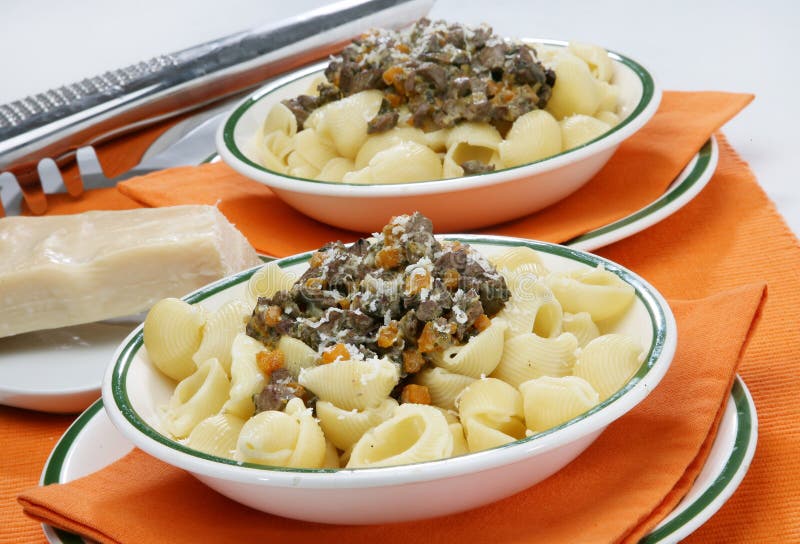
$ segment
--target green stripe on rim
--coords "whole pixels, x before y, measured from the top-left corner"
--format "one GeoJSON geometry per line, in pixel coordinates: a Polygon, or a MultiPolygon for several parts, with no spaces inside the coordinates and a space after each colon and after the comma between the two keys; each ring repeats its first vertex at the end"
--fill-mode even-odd
{"type": "MultiPolygon", "coordinates": [[[[600,265],[634,287],[637,296],[642,302],[650,316],[653,338],[645,360],[635,375],[619,391],[588,411],[558,426],[538,434],[495,448],[502,449],[538,440],[586,418],[614,403],[648,374],[663,350],[666,340],[666,315],[658,304],[655,293],[631,272],[604,258],[566,247],[534,241],[481,236],[463,237],[445,237],[445,239],[456,240],[472,244],[494,245],[507,247],[524,246],[593,267],[600,265]]],[[[307,474],[336,472],[342,469],[314,469],[275,467],[240,462],[207,454],[187,447],[157,432],[135,410],[125,387],[130,366],[143,343],[141,324],[121,350],[112,370],[111,387],[113,400],[120,412],[132,426],[149,438],[171,449],[202,459],[233,466],[241,466],[274,472],[303,473],[307,474]]],[[[197,303],[250,279],[257,269],[251,269],[219,281],[183,298],[190,303],[197,303]]],[[[302,254],[275,261],[283,269],[309,260],[313,250],[302,254]]],[[[448,460],[434,460],[418,464],[442,463],[448,460]]],[[[377,470],[373,468],[361,469],[346,469],[350,471],[377,470]]]]}
{"type": "Polygon", "coordinates": [[[737,430],[732,452],[719,475],[707,490],[677,516],[639,541],[639,544],[655,544],[662,542],[684,526],[710,505],[728,486],[734,477],[741,469],[751,447],[751,443],[754,438],[753,429],[754,415],[751,410],[749,400],[741,381],[736,377],[731,392],[736,407],[737,423],[737,430]]]}
{"type": "MultiPolygon", "coordinates": [[[[242,116],[258,102],[274,92],[312,73],[321,72],[328,63],[326,61],[298,71],[296,75],[285,78],[265,87],[239,105],[226,120],[223,130],[223,140],[228,150],[241,161],[256,169],[283,177],[317,184],[341,186],[364,186],[364,184],[324,181],[298,177],[268,169],[263,165],[250,160],[237,145],[234,136],[235,128],[242,116]]],[[[620,130],[629,124],[644,111],[654,98],[655,84],[653,77],[644,67],[632,59],[612,51],[608,51],[609,57],[627,67],[636,74],[642,84],[642,95],[638,103],[628,116],[605,133],[579,146],[533,162],[500,170],[504,172],[522,168],[568,154],[588,146],[620,130]]],[[[533,40],[533,42],[547,45],[565,47],[567,42],[552,40],[533,40]]],[[[497,172],[471,175],[470,178],[477,178],[497,172]]],[[[389,182],[380,185],[400,185],[406,182],[389,182]]],[[[433,180],[425,183],[446,182],[450,180],[433,180]]]]}
{"type": "Polygon", "coordinates": [[[709,139],[698,152],[698,157],[693,167],[684,180],[676,186],[669,189],[660,197],[647,206],[636,212],[623,218],[564,242],[565,246],[587,241],[608,233],[625,227],[664,208],[679,198],[697,183],[706,172],[712,160],[712,141],[709,139]]]}
{"type": "MultiPolygon", "coordinates": [[[[44,471],[40,481],[40,485],[46,485],[62,483],[61,475],[67,455],[78,436],[89,422],[103,409],[102,399],[98,399],[75,420],[59,440],[46,462],[44,471]]],[[[85,540],[78,535],[53,527],[53,531],[63,544],[86,544],[85,540]]]]}

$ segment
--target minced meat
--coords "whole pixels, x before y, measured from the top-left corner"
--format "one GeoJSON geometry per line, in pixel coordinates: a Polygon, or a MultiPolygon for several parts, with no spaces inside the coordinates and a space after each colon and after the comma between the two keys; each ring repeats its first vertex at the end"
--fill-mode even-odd
{"type": "MultiPolygon", "coordinates": [[[[535,49],[521,42],[505,40],[493,34],[490,26],[482,25],[476,28],[423,18],[406,30],[372,30],[345,48],[340,55],[333,58],[325,71],[327,81],[318,86],[319,96],[301,96],[283,102],[295,114],[299,129],[313,110],[329,102],[366,90],[376,89],[383,91],[385,98],[378,115],[367,124],[370,133],[383,132],[396,126],[400,117],[398,112],[401,107],[408,107],[408,124],[429,131],[452,127],[462,121],[488,122],[503,132],[518,117],[534,109],[543,109],[550,97],[556,73],[540,64],[535,49]]],[[[474,165],[474,173],[482,172],[480,165],[474,165]]]]}
{"type": "MultiPolygon", "coordinates": [[[[247,325],[247,334],[274,349],[283,334],[299,339],[322,355],[328,350],[346,345],[352,357],[384,357],[401,366],[403,375],[419,371],[434,353],[455,344],[462,344],[481,331],[480,322],[500,311],[510,296],[505,280],[483,256],[465,243],[436,240],[431,222],[421,214],[397,216],[379,233],[346,246],[340,242],[328,243],[310,258],[310,267],[288,291],[280,291],[270,297],[261,297],[247,325]]],[[[290,388],[276,386],[262,395],[256,404],[268,406],[284,402],[290,388]]]]}

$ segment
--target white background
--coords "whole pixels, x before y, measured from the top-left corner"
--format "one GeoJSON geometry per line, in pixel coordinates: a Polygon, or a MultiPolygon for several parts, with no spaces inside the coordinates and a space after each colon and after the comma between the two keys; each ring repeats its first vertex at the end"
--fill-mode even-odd
{"type": "MultiPolygon", "coordinates": [[[[613,0],[593,1],[500,1],[438,0],[430,17],[473,24],[488,22],[500,35],[570,39],[599,44],[634,58],[650,69],[665,90],[716,90],[755,93],[755,101],[723,129],[732,144],[750,166],[795,233],[800,233],[800,147],[797,142],[800,114],[798,54],[800,50],[800,2],[736,0],[654,2],[613,0]]],[[[90,76],[295,14],[326,3],[318,0],[138,0],[131,2],[95,0],[2,0],[0,11],[0,104],[90,76]]]]}

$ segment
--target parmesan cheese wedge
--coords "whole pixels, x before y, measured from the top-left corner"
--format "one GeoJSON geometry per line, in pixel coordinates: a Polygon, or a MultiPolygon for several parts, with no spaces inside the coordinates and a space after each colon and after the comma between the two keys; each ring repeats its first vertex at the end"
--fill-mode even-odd
{"type": "Polygon", "coordinates": [[[7,217],[0,220],[0,338],[35,330],[55,328],[139,313],[164,297],[180,297],[214,280],[261,263],[255,251],[245,238],[214,206],[177,206],[171,207],[117,211],[96,211],[73,215],[41,217],[7,217]]]}

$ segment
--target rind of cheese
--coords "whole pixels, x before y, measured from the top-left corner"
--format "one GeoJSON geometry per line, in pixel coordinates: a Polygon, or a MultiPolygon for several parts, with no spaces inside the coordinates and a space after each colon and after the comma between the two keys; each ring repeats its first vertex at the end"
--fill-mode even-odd
{"type": "Polygon", "coordinates": [[[255,251],[245,238],[215,207],[195,205],[119,211],[96,211],[73,215],[38,217],[5,217],[0,222],[0,338],[36,330],[49,329],[133,314],[143,311],[162,298],[182,296],[212,281],[261,263],[255,251]]]}

